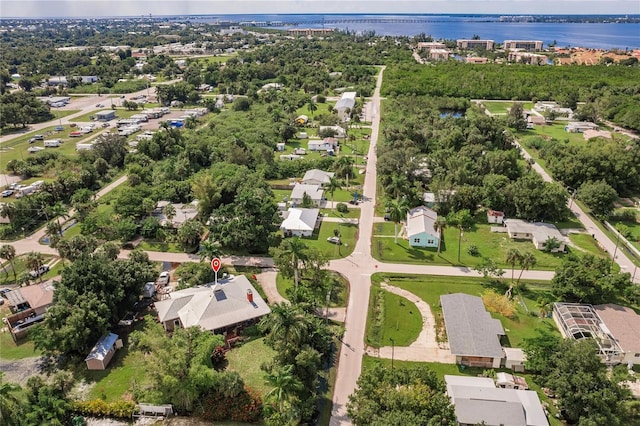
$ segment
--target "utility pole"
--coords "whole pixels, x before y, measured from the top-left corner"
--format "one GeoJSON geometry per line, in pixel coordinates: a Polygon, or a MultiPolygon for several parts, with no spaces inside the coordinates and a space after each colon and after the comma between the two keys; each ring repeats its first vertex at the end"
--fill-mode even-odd
{"type": "Polygon", "coordinates": [[[392,351],[391,366],[392,371],[394,367],[394,353],[395,343],[393,338],[390,338],[390,340],[392,344],[392,351]]]}

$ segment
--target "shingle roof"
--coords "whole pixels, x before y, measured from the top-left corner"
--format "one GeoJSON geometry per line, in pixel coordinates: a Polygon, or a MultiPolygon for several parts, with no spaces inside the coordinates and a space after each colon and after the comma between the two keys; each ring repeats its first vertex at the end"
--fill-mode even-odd
{"type": "Polygon", "coordinates": [[[501,358],[503,354],[498,335],[505,335],[504,330],[499,320],[492,318],[485,308],[481,298],[463,293],[443,295],[440,297],[448,339],[452,354],[456,355],[501,358]]]}
{"type": "Polygon", "coordinates": [[[295,184],[291,194],[291,200],[303,199],[304,192],[310,196],[312,200],[316,201],[320,201],[323,195],[323,191],[319,185],[315,185],[301,184],[295,184]]]}
{"type": "Polygon", "coordinates": [[[104,360],[106,355],[113,346],[119,336],[113,333],[109,333],[109,334],[101,337],[88,355],[84,360],[87,361],[93,359],[104,360]]]}
{"type": "Polygon", "coordinates": [[[320,182],[320,184],[324,184],[329,182],[331,177],[332,177],[336,174],[332,172],[326,172],[322,170],[317,169],[307,170],[301,182],[306,183],[310,180],[320,182]]]}
{"type": "Polygon", "coordinates": [[[170,293],[170,298],[155,303],[159,318],[162,322],[179,319],[183,327],[199,326],[206,330],[214,330],[237,324],[266,315],[270,312],[270,308],[245,276],[241,275],[222,280],[218,280],[218,284],[210,283],[203,286],[194,287],[170,293]],[[253,299],[253,304],[248,301],[247,294],[250,289],[253,299]]]}

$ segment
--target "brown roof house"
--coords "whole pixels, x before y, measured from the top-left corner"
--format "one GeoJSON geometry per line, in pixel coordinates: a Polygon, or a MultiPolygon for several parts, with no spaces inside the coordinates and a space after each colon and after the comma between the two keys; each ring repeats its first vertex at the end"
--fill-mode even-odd
{"type": "Polygon", "coordinates": [[[10,308],[14,314],[7,317],[5,321],[14,340],[16,341],[26,336],[30,327],[44,320],[46,311],[53,303],[53,296],[55,288],[55,282],[51,280],[39,284],[18,288],[6,294],[7,302],[10,308]]]}
{"type": "Polygon", "coordinates": [[[621,363],[640,365],[640,315],[637,314],[630,308],[614,304],[604,304],[592,306],[598,315],[623,352],[621,363]]]}
{"type": "Polygon", "coordinates": [[[218,282],[190,288],[169,293],[167,299],[156,302],[155,305],[159,319],[166,331],[171,331],[178,327],[189,327],[198,326],[205,330],[221,334],[234,331],[246,325],[254,323],[263,316],[271,312],[270,308],[245,276],[241,275],[219,280],[218,282]]]}

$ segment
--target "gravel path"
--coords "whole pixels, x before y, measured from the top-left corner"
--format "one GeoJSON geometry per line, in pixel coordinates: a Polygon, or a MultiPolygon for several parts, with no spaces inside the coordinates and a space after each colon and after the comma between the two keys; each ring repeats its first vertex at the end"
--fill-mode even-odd
{"type": "Polygon", "coordinates": [[[41,357],[31,357],[18,360],[0,360],[0,369],[3,373],[3,381],[15,383],[24,386],[26,383],[28,378],[34,375],[38,375],[39,373],[38,365],[41,357]]]}

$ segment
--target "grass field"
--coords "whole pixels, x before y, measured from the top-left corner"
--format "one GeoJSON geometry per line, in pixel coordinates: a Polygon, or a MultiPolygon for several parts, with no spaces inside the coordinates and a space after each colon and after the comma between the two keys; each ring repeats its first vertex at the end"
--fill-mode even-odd
{"type": "Polygon", "coordinates": [[[590,235],[585,233],[570,233],[569,236],[570,241],[581,249],[588,253],[601,257],[608,257],[608,254],[599,246],[597,241],[590,235]]]}
{"type": "Polygon", "coordinates": [[[227,359],[228,363],[227,370],[238,372],[246,385],[251,388],[257,391],[263,396],[272,388],[265,382],[266,373],[260,368],[262,364],[271,360],[275,355],[275,351],[267,346],[264,342],[264,338],[260,338],[249,342],[233,349],[227,353],[227,359]]]}
{"type": "MultiPolygon", "coordinates": [[[[485,107],[491,114],[504,115],[508,114],[508,109],[510,109],[514,103],[510,101],[487,101],[485,100],[481,102],[485,107]]],[[[531,110],[534,106],[532,102],[522,102],[524,110],[531,110]]]]}
{"type": "Polygon", "coordinates": [[[366,326],[365,343],[376,348],[384,346],[408,346],[416,340],[422,329],[422,316],[414,303],[405,298],[381,289],[378,284],[371,287],[370,303],[366,326]]]}
{"type": "Polygon", "coordinates": [[[185,253],[177,244],[173,243],[161,242],[155,241],[151,241],[143,240],[137,247],[141,249],[147,251],[152,251],[174,253],[185,253]]]}
{"type": "Polygon", "coordinates": [[[504,268],[508,266],[505,259],[508,251],[513,248],[518,250],[522,253],[527,252],[533,253],[536,258],[536,264],[534,269],[547,270],[554,270],[560,265],[564,254],[558,253],[547,253],[536,249],[530,241],[510,239],[506,233],[497,233],[491,232],[491,226],[487,224],[475,224],[471,230],[465,230],[460,241],[460,259],[458,263],[459,231],[455,228],[445,228],[440,256],[437,255],[437,248],[428,248],[410,247],[408,241],[402,237],[398,237],[398,244],[394,244],[394,223],[375,223],[372,247],[373,257],[381,261],[397,263],[459,265],[474,267],[483,261],[483,257],[489,257],[500,266],[504,268]],[[473,256],[467,252],[471,245],[476,245],[479,252],[479,256],[473,256]]]}
{"type": "MultiPolygon", "coordinates": [[[[360,176],[360,179],[352,180],[350,180],[350,186],[355,189],[348,191],[345,189],[336,190],[333,195],[333,200],[336,202],[343,202],[345,203],[353,199],[353,194],[356,189],[360,195],[362,191],[353,187],[359,187],[359,182],[364,178],[360,176]]],[[[292,191],[284,189],[272,189],[276,202],[281,202],[285,200],[289,200],[292,191]]],[[[325,190],[324,196],[328,201],[332,200],[332,195],[325,190]]]]}
{"type": "Polygon", "coordinates": [[[311,248],[316,249],[322,253],[329,259],[336,259],[348,256],[353,252],[357,238],[358,226],[351,224],[345,224],[330,222],[322,222],[319,230],[315,230],[312,237],[302,237],[302,240],[311,248]],[[335,229],[339,230],[342,243],[341,245],[333,244],[327,241],[327,238],[333,237],[335,229]]]}
{"type": "MultiPolygon", "coordinates": [[[[444,380],[444,375],[455,375],[477,377],[483,375],[484,369],[472,367],[466,367],[462,370],[459,365],[422,362],[417,362],[394,360],[393,364],[395,368],[415,368],[426,367],[434,371],[439,379],[444,380]]],[[[518,374],[525,378],[530,389],[536,391],[542,403],[547,403],[550,414],[548,418],[551,426],[561,426],[562,422],[555,417],[558,410],[551,402],[549,398],[543,393],[541,387],[535,383],[533,375],[529,374],[518,374]]],[[[376,358],[365,355],[363,359],[362,367],[363,371],[372,369],[375,365],[380,365],[386,368],[391,368],[391,359],[376,358]]],[[[504,371],[511,374],[511,370],[501,369],[496,369],[496,372],[504,371]]]]}
{"type": "MultiPolygon", "coordinates": [[[[40,355],[40,352],[35,349],[32,341],[28,338],[21,340],[17,343],[13,341],[11,334],[7,331],[2,331],[0,334],[0,359],[7,360],[15,360],[32,357],[40,355]]],[[[10,314],[8,308],[3,308],[2,312],[2,316],[6,316],[10,314]]]]}
{"type": "MultiPolygon", "coordinates": [[[[408,290],[429,304],[436,320],[438,330],[443,325],[442,310],[440,304],[440,295],[454,293],[464,293],[479,296],[492,287],[482,278],[431,276],[417,276],[386,274],[375,274],[372,278],[373,282],[381,282],[386,280],[391,285],[408,290]]],[[[551,290],[547,282],[525,282],[525,288],[520,296],[516,296],[516,314],[512,319],[499,314],[492,314],[493,317],[500,320],[505,330],[508,339],[507,346],[517,347],[521,344],[523,339],[533,337],[537,335],[536,329],[541,328],[551,331],[557,331],[552,319],[546,318],[541,318],[537,315],[536,300],[541,296],[548,294],[551,290]]],[[[404,324],[412,320],[410,315],[404,310],[400,310],[392,320],[404,324]]],[[[493,288],[499,293],[504,293],[504,288],[493,288]]],[[[507,286],[508,279],[503,281],[507,286]]],[[[371,308],[368,315],[372,316],[371,308]]]]}

